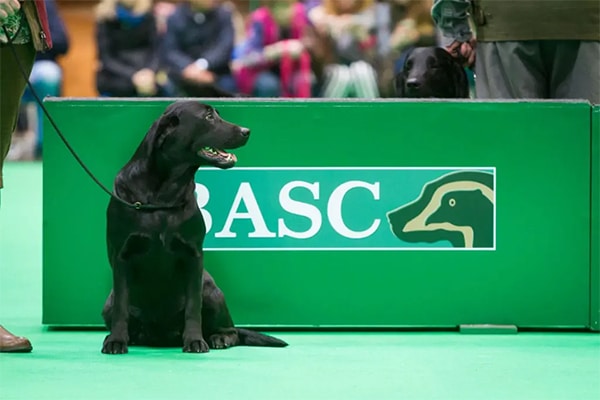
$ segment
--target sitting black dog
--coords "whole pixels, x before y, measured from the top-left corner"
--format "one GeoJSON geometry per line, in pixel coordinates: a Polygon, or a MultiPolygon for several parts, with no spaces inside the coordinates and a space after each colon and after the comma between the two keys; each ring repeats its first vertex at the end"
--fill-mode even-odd
{"type": "Polygon", "coordinates": [[[410,98],[469,98],[469,87],[466,73],[462,65],[444,49],[437,47],[417,47],[407,55],[402,70],[395,76],[395,87],[397,97],[410,98]]]}
{"type": "Polygon", "coordinates": [[[102,352],[109,354],[127,353],[129,345],[162,346],[182,346],[185,352],[207,352],[211,348],[223,348],[240,345],[284,347],[286,343],[278,339],[249,330],[235,328],[222,293],[204,267],[202,246],[206,231],[205,224],[194,195],[194,176],[201,165],[212,165],[223,169],[233,167],[237,160],[235,155],[226,151],[246,145],[251,131],[223,120],[214,108],[192,101],[179,101],[168,106],[160,118],[154,122],[131,159],[119,172],[114,183],[115,198],[111,198],[107,210],[107,239],[108,255],[113,273],[113,287],[102,312],[106,325],[110,331],[103,344],[102,352]]]}

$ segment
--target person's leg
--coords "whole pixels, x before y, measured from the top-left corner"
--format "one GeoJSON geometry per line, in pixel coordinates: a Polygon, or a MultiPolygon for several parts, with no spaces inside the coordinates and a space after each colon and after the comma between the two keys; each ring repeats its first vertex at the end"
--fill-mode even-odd
{"type": "Polygon", "coordinates": [[[281,85],[279,77],[272,73],[267,71],[259,73],[256,78],[254,84],[253,96],[258,97],[264,98],[275,97],[280,97],[281,93],[281,85]]]}
{"type": "Polygon", "coordinates": [[[351,63],[350,70],[351,79],[353,83],[356,97],[359,98],[365,98],[370,99],[379,97],[379,92],[377,82],[376,73],[373,67],[368,63],[364,61],[359,61],[351,63]]]}
{"type": "Polygon", "coordinates": [[[488,99],[548,98],[549,92],[547,81],[548,72],[545,67],[541,56],[540,45],[539,41],[525,41],[519,42],[508,41],[504,42],[481,42],[477,43],[475,72],[476,78],[475,84],[477,98],[488,99]]]}
{"type": "MultiPolygon", "coordinates": [[[[15,128],[21,100],[26,83],[11,50],[6,44],[0,47],[0,190],[3,186],[2,169],[4,160],[9,150],[13,132],[15,128]]],[[[32,44],[13,45],[18,57],[25,70],[24,72],[29,75],[34,61],[35,51],[32,44]]]]}
{"type": "Polygon", "coordinates": [[[323,86],[323,93],[322,97],[327,98],[348,98],[352,90],[352,86],[351,77],[349,69],[346,65],[341,65],[333,64],[326,67],[325,76],[325,80],[323,86]]]}
{"type": "MultiPolygon", "coordinates": [[[[42,100],[47,96],[60,96],[61,92],[62,78],[62,71],[60,66],[55,62],[47,60],[41,60],[35,62],[30,74],[30,81],[36,93],[42,100]]],[[[33,102],[34,98],[27,87],[24,96],[24,100],[33,102]]]]}
{"type": "MultiPolygon", "coordinates": [[[[30,76],[30,81],[38,97],[42,100],[48,96],[60,96],[61,92],[62,78],[62,71],[59,65],[53,61],[45,60],[41,60],[34,63],[30,76]]],[[[36,150],[38,157],[41,153],[43,138],[43,122],[44,120],[43,111],[40,106],[36,104],[36,114],[37,122],[36,131],[37,137],[36,150]]],[[[35,101],[35,99],[27,87],[23,99],[25,101],[35,101]]]]}
{"type": "MultiPolygon", "coordinates": [[[[21,99],[25,85],[25,80],[12,53],[12,50],[7,46],[0,46],[0,190],[3,186],[2,169],[4,160],[10,147],[12,134],[15,128],[21,99]]],[[[0,325],[0,352],[28,352],[32,350],[31,343],[25,338],[16,336],[0,325]]],[[[32,44],[14,45],[18,57],[26,71],[25,72],[28,76],[32,67],[35,55],[35,51],[32,44]]]]}
{"type": "Polygon", "coordinates": [[[600,104],[600,41],[559,41],[554,43],[555,47],[552,61],[553,69],[550,82],[551,90],[550,97],[558,99],[584,99],[596,104],[600,104]]]}

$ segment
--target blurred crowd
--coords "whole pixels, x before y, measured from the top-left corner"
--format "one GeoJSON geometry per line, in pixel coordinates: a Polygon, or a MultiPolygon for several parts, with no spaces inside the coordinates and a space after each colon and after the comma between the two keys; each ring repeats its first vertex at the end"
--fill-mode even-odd
{"type": "Polygon", "coordinates": [[[206,85],[214,85],[225,92],[257,97],[350,97],[373,98],[389,95],[392,87],[393,62],[409,46],[435,44],[430,0],[394,0],[377,2],[369,0],[264,0],[244,16],[230,0],[182,0],[178,2],[154,2],[150,0],[102,0],[97,8],[97,36],[99,65],[96,83],[101,96],[166,96],[205,95],[206,85]]]}
{"type": "MultiPolygon", "coordinates": [[[[414,46],[437,45],[438,38],[431,15],[432,0],[260,0],[247,12],[241,12],[231,0],[190,0],[168,1],[138,0],[101,0],[95,7],[95,23],[97,68],[95,72],[95,86],[99,97],[174,97],[178,96],[213,97],[223,93],[243,96],[301,98],[313,97],[336,98],[373,98],[393,96],[393,78],[402,62],[403,55],[414,46]]],[[[54,45],[51,51],[38,54],[30,79],[39,97],[60,96],[63,78],[58,59],[69,51],[69,33],[54,0],[47,0],[50,29],[54,45]]],[[[28,90],[24,97],[15,139],[16,145],[12,147],[7,159],[40,158],[43,141],[41,112],[28,90]]]]}

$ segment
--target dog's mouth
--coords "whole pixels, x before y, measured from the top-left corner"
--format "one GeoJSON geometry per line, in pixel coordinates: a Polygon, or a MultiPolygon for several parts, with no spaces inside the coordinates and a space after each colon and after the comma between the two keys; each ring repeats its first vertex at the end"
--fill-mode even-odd
{"type": "Polygon", "coordinates": [[[207,146],[201,149],[198,153],[199,156],[210,163],[210,164],[220,168],[229,168],[233,166],[237,161],[237,157],[233,153],[229,153],[221,149],[216,148],[207,146]]]}

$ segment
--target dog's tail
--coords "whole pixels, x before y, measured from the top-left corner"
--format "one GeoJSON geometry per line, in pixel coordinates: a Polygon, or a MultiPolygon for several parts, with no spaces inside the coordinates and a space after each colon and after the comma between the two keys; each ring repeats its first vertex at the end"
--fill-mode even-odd
{"type": "Polygon", "coordinates": [[[239,328],[237,328],[240,345],[245,346],[252,346],[275,347],[285,347],[289,345],[287,343],[277,338],[260,333],[255,331],[239,328]]]}

